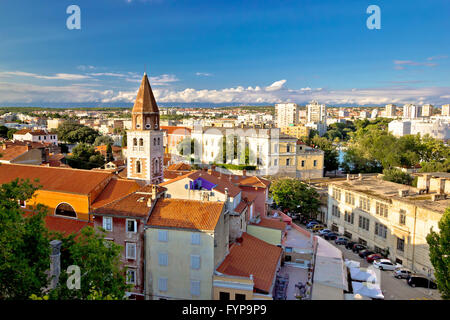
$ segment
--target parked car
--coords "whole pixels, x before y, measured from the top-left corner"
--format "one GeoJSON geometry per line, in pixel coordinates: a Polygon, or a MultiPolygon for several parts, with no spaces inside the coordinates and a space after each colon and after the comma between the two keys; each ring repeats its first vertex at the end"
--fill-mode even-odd
{"type": "Polygon", "coordinates": [[[339,237],[335,239],[335,243],[339,245],[346,245],[349,240],[348,238],[344,237],[339,237]]]}
{"type": "Polygon", "coordinates": [[[402,269],[398,269],[393,272],[394,277],[400,279],[406,279],[411,275],[411,271],[410,271],[406,269],[400,268],[402,269]]]}
{"type": "Polygon", "coordinates": [[[364,245],[357,243],[355,243],[352,248],[352,251],[356,253],[357,253],[361,250],[367,249],[368,248],[364,245]]]}
{"type": "Polygon", "coordinates": [[[398,267],[396,265],[389,260],[387,259],[378,259],[380,260],[376,260],[373,262],[373,266],[381,270],[394,270],[398,267]]]}
{"type": "Polygon", "coordinates": [[[319,235],[322,236],[323,236],[328,233],[333,231],[329,230],[331,229],[323,229],[319,231],[319,235]]]}
{"type": "Polygon", "coordinates": [[[315,225],[310,229],[314,232],[319,231],[325,228],[325,227],[319,224],[317,224],[315,225]]]}
{"type": "Polygon", "coordinates": [[[372,263],[376,260],[383,259],[383,256],[382,255],[378,253],[373,253],[375,254],[371,254],[366,256],[366,260],[368,263],[372,263]]]}
{"type": "Polygon", "coordinates": [[[423,276],[417,275],[411,275],[407,277],[407,284],[413,287],[423,287],[433,289],[437,289],[437,287],[436,283],[429,279],[423,276]]]}
{"type": "Polygon", "coordinates": [[[306,225],[307,229],[309,229],[313,227],[315,225],[320,224],[316,221],[312,221],[310,222],[306,225]]]}
{"type": "Polygon", "coordinates": [[[366,258],[366,256],[376,253],[374,251],[367,249],[363,249],[365,250],[360,250],[358,253],[359,257],[360,257],[364,259],[366,258]]]}
{"type": "Polygon", "coordinates": [[[324,235],[324,239],[329,240],[334,240],[340,235],[334,232],[330,232],[324,235]]]}
{"type": "Polygon", "coordinates": [[[354,245],[357,243],[353,241],[348,241],[346,245],[345,244],[346,249],[352,250],[354,245]]]}

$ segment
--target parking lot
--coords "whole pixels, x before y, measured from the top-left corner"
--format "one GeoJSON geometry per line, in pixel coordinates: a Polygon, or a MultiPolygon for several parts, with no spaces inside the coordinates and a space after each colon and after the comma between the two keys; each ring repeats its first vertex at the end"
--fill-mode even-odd
{"type": "MultiPolygon", "coordinates": [[[[405,279],[397,279],[393,277],[393,271],[380,271],[381,277],[380,284],[385,300],[440,300],[441,298],[438,290],[436,290],[418,287],[414,288],[408,285],[405,279]]],[[[343,254],[344,259],[354,260],[360,262],[361,267],[368,267],[370,264],[365,261],[365,259],[360,258],[357,253],[352,252],[352,250],[346,249],[344,245],[336,245],[333,239],[328,241],[334,245],[334,246],[340,249],[343,254]]],[[[296,223],[303,228],[307,228],[303,225],[296,223]]]]}

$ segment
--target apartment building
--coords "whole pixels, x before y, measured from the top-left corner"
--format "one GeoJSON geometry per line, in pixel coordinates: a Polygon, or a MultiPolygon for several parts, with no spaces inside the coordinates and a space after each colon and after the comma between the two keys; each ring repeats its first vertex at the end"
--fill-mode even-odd
{"type": "Polygon", "coordinates": [[[320,104],[316,101],[314,100],[306,106],[307,108],[307,122],[319,123],[320,122],[326,124],[327,116],[327,109],[325,104],[320,104]]]}
{"type": "Polygon", "coordinates": [[[223,202],[203,201],[165,198],[157,201],[148,221],[145,232],[146,250],[146,291],[147,299],[155,300],[162,299],[170,299],[209,300],[213,298],[213,281],[212,277],[215,269],[225,258],[229,251],[229,237],[228,215],[223,202]]]}
{"type": "Polygon", "coordinates": [[[397,108],[396,105],[392,104],[387,104],[385,107],[385,116],[388,117],[396,117],[397,108]]]}
{"type": "Polygon", "coordinates": [[[434,107],[430,104],[426,104],[422,106],[422,110],[421,115],[423,117],[431,117],[433,114],[433,109],[434,107]]]}
{"type": "Polygon", "coordinates": [[[49,133],[48,131],[44,130],[39,130],[21,129],[13,134],[13,140],[20,141],[43,142],[52,143],[50,144],[57,145],[58,143],[58,138],[56,133],[49,133]]]}
{"type": "Polygon", "coordinates": [[[426,175],[420,175],[417,188],[385,181],[375,176],[360,176],[352,179],[350,175],[347,180],[330,183],[328,187],[328,227],[343,234],[354,241],[364,244],[378,252],[384,253],[392,260],[418,273],[426,275],[433,275],[433,267],[429,259],[429,250],[426,237],[431,228],[438,231],[438,223],[446,209],[450,204],[450,199],[446,198],[450,191],[450,174],[441,173],[436,176],[426,175]]]}
{"type": "Polygon", "coordinates": [[[450,116],[450,104],[445,104],[447,105],[442,105],[441,115],[444,116],[450,116]]]}
{"type": "Polygon", "coordinates": [[[305,180],[313,179],[322,178],[324,173],[324,151],[308,146],[301,141],[297,141],[296,146],[296,177],[305,180]]]}
{"type": "Polygon", "coordinates": [[[287,135],[295,137],[298,139],[302,138],[303,137],[308,137],[311,129],[303,124],[299,124],[297,125],[289,126],[280,128],[281,132],[287,135]]]}
{"type": "Polygon", "coordinates": [[[275,104],[276,120],[278,129],[279,128],[286,127],[292,125],[296,125],[298,122],[298,117],[299,107],[297,104],[293,103],[281,103],[279,104],[275,104]]]}
{"type": "Polygon", "coordinates": [[[422,107],[411,104],[405,104],[403,107],[403,119],[414,119],[422,116],[422,107]]]}

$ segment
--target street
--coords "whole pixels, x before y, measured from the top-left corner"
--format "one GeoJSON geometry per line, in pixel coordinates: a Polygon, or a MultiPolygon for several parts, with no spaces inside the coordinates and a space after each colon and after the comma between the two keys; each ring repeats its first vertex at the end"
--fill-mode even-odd
{"type": "MultiPolygon", "coordinates": [[[[381,277],[380,283],[383,294],[385,296],[385,300],[441,300],[441,298],[438,290],[436,290],[418,287],[414,288],[408,285],[405,279],[398,279],[393,277],[393,271],[380,271],[381,277]]],[[[334,240],[327,241],[340,249],[343,254],[343,258],[360,262],[361,267],[367,267],[372,264],[367,263],[365,259],[360,258],[357,253],[355,253],[351,250],[346,249],[344,245],[336,245],[334,240]]],[[[303,228],[307,228],[303,225],[296,223],[303,228]]]]}

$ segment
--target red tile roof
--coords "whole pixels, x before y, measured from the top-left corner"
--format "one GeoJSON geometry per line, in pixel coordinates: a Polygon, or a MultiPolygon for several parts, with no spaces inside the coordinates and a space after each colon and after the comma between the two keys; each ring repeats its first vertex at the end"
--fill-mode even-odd
{"type": "Polygon", "coordinates": [[[234,210],[235,212],[239,213],[243,212],[243,210],[247,207],[247,203],[245,201],[241,201],[236,207],[234,210]]]}
{"type": "Polygon", "coordinates": [[[147,217],[150,211],[149,201],[152,197],[148,194],[139,194],[135,192],[121,198],[115,200],[101,207],[95,208],[93,215],[107,215],[125,217],[132,217],[143,218],[147,217]]]}
{"type": "Polygon", "coordinates": [[[167,169],[167,170],[184,171],[189,171],[191,170],[191,166],[188,164],[181,162],[170,165],[167,169]]]}
{"type": "Polygon", "coordinates": [[[195,180],[200,177],[216,185],[213,189],[214,190],[224,194],[227,187],[228,192],[231,197],[237,196],[241,191],[239,187],[237,187],[229,181],[225,179],[220,179],[206,172],[201,170],[190,172],[181,176],[175,178],[171,180],[166,181],[160,184],[161,186],[165,186],[172,183],[183,179],[188,178],[192,180],[195,180]]]}
{"type": "Polygon", "coordinates": [[[286,226],[286,223],[282,221],[280,221],[281,217],[277,219],[275,218],[260,218],[260,222],[258,223],[250,223],[256,225],[263,227],[281,230],[285,230],[286,226]]]}
{"type": "Polygon", "coordinates": [[[222,180],[226,180],[230,181],[235,184],[239,186],[246,186],[255,187],[266,188],[270,185],[270,181],[266,179],[256,176],[252,176],[228,174],[222,173],[218,171],[214,170],[209,170],[208,173],[222,180]]]}
{"type": "Polygon", "coordinates": [[[242,233],[242,243],[237,242],[232,245],[230,252],[222,263],[217,269],[218,272],[229,275],[249,277],[252,274],[254,278],[254,288],[263,292],[269,293],[277,271],[277,267],[281,257],[282,249],[250,235],[246,233],[242,233]]]}
{"type": "Polygon", "coordinates": [[[28,147],[26,146],[11,146],[3,145],[3,148],[0,148],[0,160],[10,161],[15,159],[21,155],[22,155],[28,152],[28,147]]]}
{"type": "Polygon", "coordinates": [[[124,180],[112,179],[108,184],[98,196],[92,204],[92,208],[98,208],[112,202],[129,194],[139,189],[139,185],[135,181],[131,180],[124,180]]]}
{"type": "Polygon", "coordinates": [[[191,200],[173,199],[163,198],[165,199],[158,199],[146,225],[163,227],[202,230],[214,230],[216,226],[224,207],[224,202],[215,202],[191,200]]]}
{"type": "Polygon", "coordinates": [[[177,126],[161,126],[161,130],[166,130],[168,134],[188,135],[192,134],[191,133],[191,129],[187,127],[177,126]]]}
{"type": "Polygon", "coordinates": [[[15,164],[2,164],[0,167],[0,184],[8,183],[17,178],[22,179],[29,179],[32,183],[42,186],[41,189],[49,191],[64,192],[88,195],[99,185],[112,177],[113,175],[109,173],[77,169],[48,167],[27,165],[15,164]],[[39,181],[35,183],[34,179],[39,179],[39,181]]]}
{"type": "Polygon", "coordinates": [[[66,236],[73,233],[78,234],[84,227],[89,226],[93,227],[93,223],[74,219],[56,216],[46,216],[44,219],[46,227],[51,231],[64,233],[62,234],[66,236]]]}

